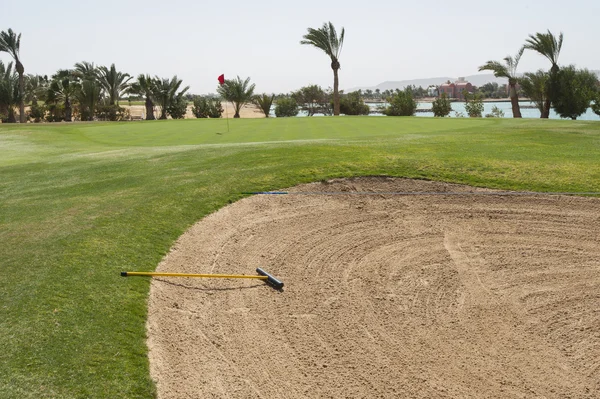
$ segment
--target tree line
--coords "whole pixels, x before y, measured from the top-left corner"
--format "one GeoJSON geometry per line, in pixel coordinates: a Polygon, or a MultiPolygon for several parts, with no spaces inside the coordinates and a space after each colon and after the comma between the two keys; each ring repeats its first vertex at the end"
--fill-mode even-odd
{"type": "MultiPolygon", "coordinates": [[[[22,124],[29,119],[36,121],[71,121],[75,118],[86,121],[97,120],[122,120],[128,117],[127,110],[118,104],[124,95],[137,96],[144,101],[147,120],[155,119],[155,106],[161,110],[158,119],[183,118],[187,112],[188,101],[193,101],[192,113],[197,117],[220,117],[223,111],[220,100],[209,96],[193,96],[187,93],[189,86],[182,87],[182,81],[176,77],[164,78],[143,74],[134,79],[131,75],[118,71],[113,63],[109,68],[86,62],[77,63],[70,69],[59,70],[52,76],[26,75],[20,57],[20,35],[10,29],[0,32],[0,52],[7,52],[15,61],[7,64],[0,61],[0,119],[4,122],[16,122],[15,108],[19,108],[19,119],[22,124]],[[29,114],[25,112],[25,103],[30,104],[29,114]]],[[[221,98],[234,103],[234,117],[239,119],[241,107],[248,103],[255,103],[268,117],[274,103],[276,116],[296,116],[301,109],[309,116],[317,114],[330,115],[364,115],[369,113],[369,108],[364,102],[364,97],[386,101],[389,105],[379,111],[390,116],[414,115],[416,108],[415,98],[427,96],[428,90],[410,85],[403,90],[367,90],[344,94],[339,89],[340,57],[345,35],[345,28],[338,34],[330,21],[317,29],[309,28],[300,43],[322,50],[329,58],[334,77],[332,89],[324,90],[316,85],[309,85],[287,95],[254,95],[255,85],[250,83],[250,78],[227,79],[216,89],[221,98]]],[[[479,67],[479,71],[490,70],[497,77],[508,78],[508,89],[514,117],[520,119],[519,90],[536,104],[543,118],[548,118],[552,107],[561,117],[575,119],[590,107],[599,114],[600,95],[598,79],[593,72],[573,66],[559,67],[558,60],[563,42],[563,33],[556,37],[549,31],[529,36],[514,57],[508,56],[501,61],[490,61],[479,67]],[[551,64],[549,71],[528,72],[519,77],[516,69],[525,50],[533,51],[548,59],[551,64]]],[[[468,109],[474,109],[473,115],[479,116],[480,101],[484,96],[495,97],[502,88],[495,84],[488,84],[479,89],[477,93],[465,97],[468,109]]],[[[445,116],[449,100],[442,95],[433,105],[435,116],[445,116]]]]}

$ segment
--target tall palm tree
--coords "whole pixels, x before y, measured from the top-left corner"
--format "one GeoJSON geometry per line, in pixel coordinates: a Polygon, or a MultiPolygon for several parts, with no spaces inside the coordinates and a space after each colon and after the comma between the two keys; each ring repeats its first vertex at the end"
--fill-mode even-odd
{"type": "Polygon", "coordinates": [[[308,33],[302,37],[305,39],[300,42],[302,44],[311,45],[324,51],[331,59],[331,65],[334,75],[334,116],[339,116],[340,112],[339,84],[338,71],[340,67],[339,57],[342,49],[345,34],[345,30],[342,26],[341,34],[338,38],[335,28],[331,22],[325,24],[319,29],[308,28],[308,33]]]}
{"type": "Polygon", "coordinates": [[[547,58],[552,64],[550,71],[550,78],[547,86],[548,94],[546,98],[541,118],[548,118],[552,101],[556,94],[555,92],[556,82],[559,70],[558,61],[563,42],[563,33],[559,33],[558,40],[548,29],[548,33],[538,33],[529,36],[524,47],[526,49],[532,50],[547,58]]]}
{"type": "Polygon", "coordinates": [[[24,107],[24,68],[19,57],[21,34],[17,35],[10,27],[7,32],[4,31],[0,32],[0,52],[7,52],[12,56],[15,62],[15,68],[18,74],[19,90],[19,94],[20,100],[19,105],[20,119],[20,123],[26,123],[26,117],[24,107]]]}
{"type": "Polygon", "coordinates": [[[521,57],[525,48],[521,48],[514,58],[510,56],[504,57],[505,65],[497,61],[489,61],[478,69],[479,71],[488,70],[493,71],[495,77],[500,77],[507,78],[509,83],[509,96],[511,100],[512,109],[514,118],[521,118],[521,115],[516,86],[518,82],[517,74],[516,70],[521,57]]]}
{"type": "Polygon", "coordinates": [[[238,75],[236,79],[229,80],[225,80],[224,84],[220,85],[217,90],[217,91],[225,100],[233,103],[235,111],[234,118],[240,118],[240,111],[243,105],[252,101],[254,94],[255,84],[250,84],[250,77],[243,81],[238,75]]]}
{"type": "Polygon", "coordinates": [[[99,81],[107,96],[109,101],[109,105],[117,105],[122,94],[126,93],[130,86],[129,81],[133,78],[128,74],[117,71],[114,62],[110,68],[110,69],[104,66],[99,67],[99,81]]]}
{"type": "Polygon", "coordinates": [[[154,90],[155,80],[148,75],[140,74],[138,77],[136,82],[132,84],[131,88],[131,92],[141,95],[145,96],[146,120],[155,120],[154,111],[153,92],[154,90]]]}
{"type": "Polygon", "coordinates": [[[2,122],[15,123],[16,121],[14,113],[14,107],[19,103],[20,99],[18,81],[18,74],[13,69],[13,63],[11,62],[6,65],[0,60],[0,114],[2,122]]]}
{"type": "Polygon", "coordinates": [[[159,119],[167,119],[167,108],[175,101],[180,98],[189,90],[189,86],[187,86],[180,91],[179,91],[182,81],[175,76],[171,80],[163,78],[163,79],[157,77],[154,79],[153,90],[153,96],[155,100],[161,108],[161,115],[159,119]]]}

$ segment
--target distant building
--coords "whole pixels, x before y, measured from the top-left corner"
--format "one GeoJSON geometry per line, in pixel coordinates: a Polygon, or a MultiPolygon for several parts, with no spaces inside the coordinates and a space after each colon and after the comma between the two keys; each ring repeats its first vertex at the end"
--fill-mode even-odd
{"type": "Polygon", "coordinates": [[[436,97],[439,95],[439,91],[437,86],[433,85],[430,85],[427,89],[427,93],[429,97],[436,97]]]}
{"type": "Polygon", "coordinates": [[[460,100],[464,99],[463,91],[466,91],[470,93],[474,91],[473,85],[465,80],[465,79],[461,77],[454,84],[449,81],[441,85],[439,89],[439,96],[443,93],[447,94],[448,98],[455,99],[460,99],[460,100]]]}

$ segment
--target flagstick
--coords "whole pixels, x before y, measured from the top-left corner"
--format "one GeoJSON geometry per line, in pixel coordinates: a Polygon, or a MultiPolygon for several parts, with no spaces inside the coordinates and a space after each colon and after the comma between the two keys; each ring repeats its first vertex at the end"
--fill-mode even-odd
{"type": "Polygon", "coordinates": [[[228,110],[228,101],[226,101],[226,115],[227,125],[228,131],[227,131],[229,134],[229,125],[228,110]]]}

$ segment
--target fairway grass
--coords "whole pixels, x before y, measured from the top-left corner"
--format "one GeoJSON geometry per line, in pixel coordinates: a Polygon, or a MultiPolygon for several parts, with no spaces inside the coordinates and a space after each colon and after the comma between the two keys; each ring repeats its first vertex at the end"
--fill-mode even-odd
{"type": "Polygon", "coordinates": [[[302,183],[335,177],[382,175],[438,180],[493,188],[517,190],[585,192],[600,191],[600,122],[545,120],[397,118],[376,117],[243,119],[230,121],[230,132],[224,120],[194,120],[111,123],[0,125],[0,380],[0,398],[149,398],[155,393],[149,374],[145,336],[146,306],[149,280],[120,278],[120,270],[152,271],[177,238],[196,221],[223,206],[243,197],[242,192],[279,189],[302,183]]]}

